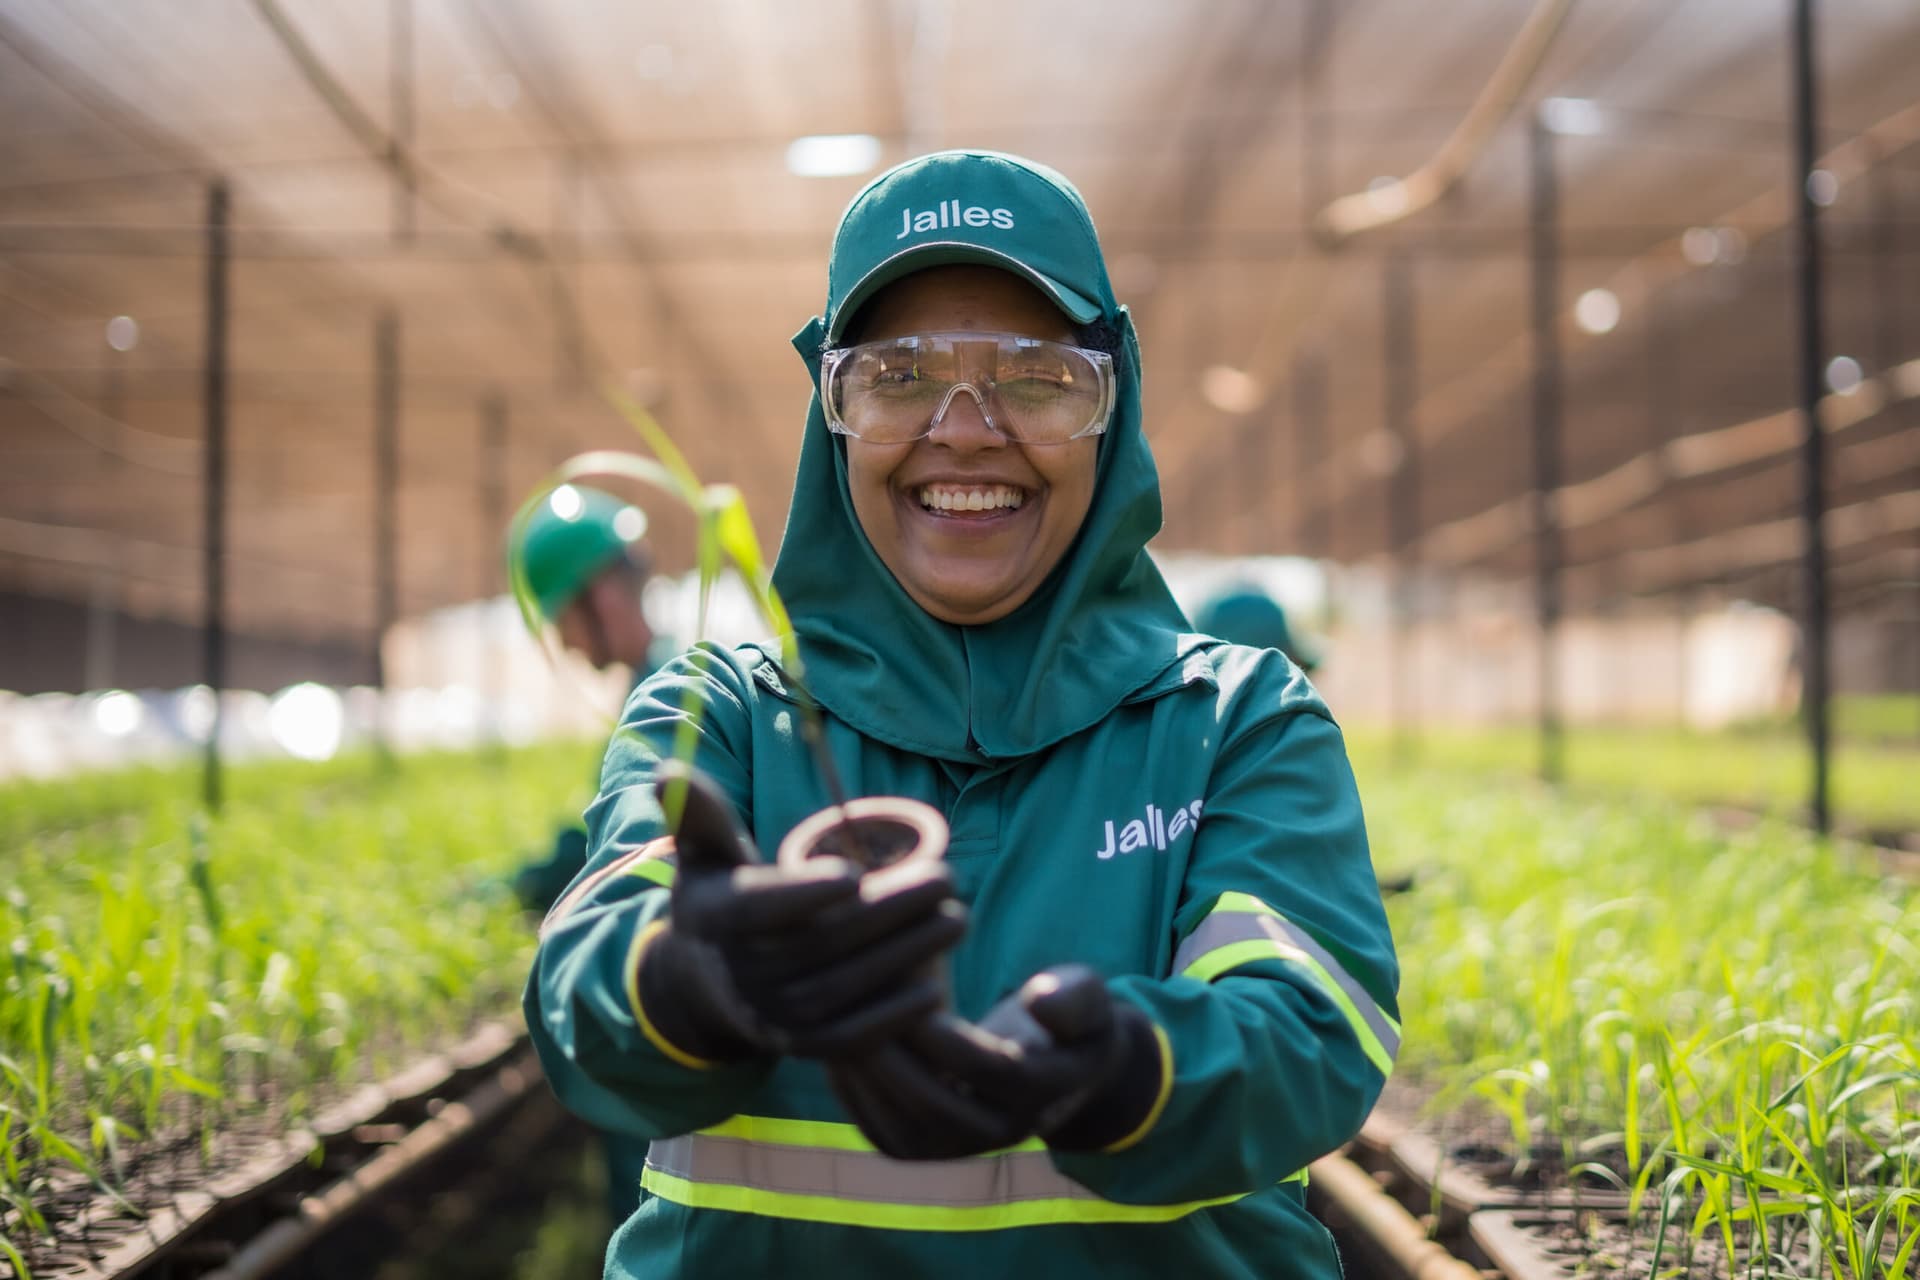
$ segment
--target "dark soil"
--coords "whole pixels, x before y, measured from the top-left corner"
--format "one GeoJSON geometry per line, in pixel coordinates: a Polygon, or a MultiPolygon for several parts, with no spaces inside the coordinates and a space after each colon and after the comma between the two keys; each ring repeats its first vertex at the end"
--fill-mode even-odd
{"type": "MultiPolygon", "coordinates": [[[[1769,1267],[1756,1255],[1752,1227],[1740,1223],[1733,1232],[1734,1262],[1730,1268],[1725,1240],[1716,1224],[1708,1224],[1705,1235],[1695,1239],[1690,1231],[1701,1202],[1697,1193],[1671,1207],[1669,1220],[1662,1230],[1658,1185],[1651,1188],[1637,1216],[1611,1206],[1620,1204],[1618,1185],[1589,1170],[1570,1177],[1570,1167],[1600,1165],[1631,1185],[1624,1150],[1606,1145],[1570,1153],[1537,1144],[1519,1154],[1510,1125],[1473,1100],[1437,1115],[1432,1112],[1433,1095],[1396,1081],[1379,1104],[1382,1114],[1437,1144],[1452,1167],[1476,1176],[1498,1192],[1512,1191],[1516,1198],[1551,1197],[1558,1205],[1514,1214],[1514,1223],[1530,1234],[1542,1254],[1559,1264],[1558,1275],[1593,1280],[1646,1280],[1650,1277],[1685,1277],[1689,1280],[1743,1280],[1768,1274],[1782,1279],[1826,1274],[1824,1260],[1803,1218],[1782,1218],[1769,1223],[1769,1267]],[[1582,1195],[1601,1207],[1581,1207],[1582,1195]]],[[[1470,1240],[1441,1238],[1456,1253],[1486,1264],[1470,1240]]],[[[1423,1213],[1422,1189],[1401,1195],[1415,1213],[1423,1213]]]]}

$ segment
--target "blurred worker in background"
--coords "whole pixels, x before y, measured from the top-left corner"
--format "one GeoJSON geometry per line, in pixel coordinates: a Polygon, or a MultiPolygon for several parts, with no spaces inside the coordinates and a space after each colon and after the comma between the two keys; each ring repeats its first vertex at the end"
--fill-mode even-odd
{"type": "Polygon", "coordinates": [[[1195,616],[1195,626],[1198,631],[1232,643],[1258,649],[1274,649],[1284,654],[1309,675],[1317,668],[1321,659],[1317,646],[1291,631],[1284,607],[1261,587],[1251,583],[1236,583],[1216,592],[1205,601],[1195,616]]]}
{"type": "MultiPolygon", "coordinates": [[[[607,492],[568,484],[555,489],[527,520],[509,550],[510,562],[517,561],[542,616],[556,628],[563,647],[581,655],[598,670],[626,665],[636,686],[659,666],[661,645],[645,618],[641,602],[652,564],[643,540],[647,521],[639,508],[607,492]]],[[[548,854],[527,861],[511,878],[512,893],[526,910],[544,914],[587,862],[588,844],[585,826],[576,823],[560,829],[548,854]]],[[[639,1202],[647,1142],[608,1131],[602,1137],[607,1169],[608,1207],[614,1227],[627,1220],[639,1202]]]]}
{"type": "MultiPolygon", "coordinates": [[[[508,554],[519,563],[542,617],[555,626],[563,647],[584,657],[597,671],[625,665],[635,687],[654,671],[661,660],[660,646],[643,613],[642,598],[652,567],[644,541],[647,520],[639,508],[611,494],[590,487],[565,485],[556,488],[526,521],[508,554]]],[[[523,866],[512,880],[515,894],[528,910],[544,913],[586,864],[587,846],[585,827],[575,824],[559,831],[550,854],[523,866]]]]}
{"type": "Polygon", "coordinates": [[[1144,548],[1161,523],[1159,485],[1142,424],[1139,351],[1079,193],[1059,174],[1015,157],[968,150],[910,160],[870,183],[844,212],[829,261],[827,309],[793,340],[814,381],[789,520],[773,577],[795,627],[804,674],[768,644],[701,648],[668,664],[631,698],[588,817],[593,861],[548,916],[526,997],[526,1023],[562,1101],[597,1124],[652,1138],[643,1204],[611,1242],[606,1275],[1339,1277],[1332,1239],[1306,1209],[1305,1166],[1355,1135],[1383,1086],[1398,1046],[1396,963],[1341,733],[1307,680],[1279,655],[1195,635],[1144,548]],[[799,739],[802,682],[850,792],[919,799],[947,819],[947,858],[865,874],[838,857],[785,866],[761,858],[829,798],[799,739]],[[672,831],[654,785],[671,768],[679,739],[713,789],[691,788],[672,831]]]}

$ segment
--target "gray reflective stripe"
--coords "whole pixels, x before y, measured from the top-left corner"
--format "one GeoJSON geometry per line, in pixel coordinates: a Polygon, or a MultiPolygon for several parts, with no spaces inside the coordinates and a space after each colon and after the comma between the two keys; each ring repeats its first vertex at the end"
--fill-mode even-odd
{"type": "Polygon", "coordinates": [[[899,1161],[878,1153],[782,1144],[697,1133],[650,1143],[647,1167],[696,1183],[731,1185],[792,1194],[911,1205],[965,1207],[997,1205],[1019,1200],[1102,1199],[1057,1171],[1046,1150],[1021,1151],[949,1161],[899,1161]]]}
{"type": "Polygon", "coordinates": [[[1306,954],[1337,985],[1378,1040],[1389,1058],[1396,1057],[1400,1046],[1400,1031],[1364,987],[1306,932],[1260,902],[1260,910],[1216,910],[1209,914],[1179,947],[1172,965],[1175,974],[1184,974],[1210,954],[1248,942],[1265,941],[1306,954]]]}
{"type": "MultiPolygon", "coordinates": [[[[625,872],[634,871],[642,862],[659,862],[670,868],[677,868],[670,837],[662,837],[628,851],[573,885],[551,908],[541,923],[539,934],[543,937],[555,926],[583,904],[592,893],[613,878],[625,872]]],[[[656,877],[648,876],[655,883],[661,883],[656,877]]]]}

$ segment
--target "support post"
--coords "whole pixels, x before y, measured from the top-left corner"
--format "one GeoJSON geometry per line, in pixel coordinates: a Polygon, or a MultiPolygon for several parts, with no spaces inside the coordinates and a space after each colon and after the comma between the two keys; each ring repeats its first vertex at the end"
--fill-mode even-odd
{"type": "MultiPolygon", "coordinates": [[[[1869,251],[1874,285],[1873,373],[1882,377],[1902,361],[1906,348],[1902,311],[1903,258],[1899,202],[1896,189],[1895,154],[1884,148],[1876,148],[1871,168],[1871,246],[1869,251]]],[[[1920,696],[1920,574],[1915,574],[1910,595],[1911,615],[1904,624],[1910,668],[1910,691],[1920,696]]],[[[1909,487],[1920,492],[1920,462],[1911,471],[1909,487]]],[[[1895,613],[1896,655],[1903,622],[1895,613]]],[[[1916,738],[1920,740],[1920,719],[1912,727],[1916,738]]],[[[1915,550],[1920,554],[1920,531],[1916,531],[1915,550]]],[[[1901,677],[1894,674],[1896,688],[1901,677]]]]}
{"type": "Polygon", "coordinates": [[[208,811],[219,812],[223,801],[221,742],[223,691],[227,682],[227,660],[225,598],[226,504],[228,448],[228,395],[227,378],[229,279],[229,191],[224,180],[217,179],[209,186],[206,225],[203,488],[204,611],[203,618],[203,683],[213,692],[213,711],[204,753],[203,800],[208,811]]]}
{"type": "Polygon", "coordinates": [[[397,536],[397,498],[399,478],[399,318],[391,306],[380,309],[375,324],[374,549],[375,614],[372,657],[379,700],[378,745],[382,751],[389,750],[387,703],[387,675],[383,644],[398,615],[397,536]]]}
{"type": "Polygon", "coordinates": [[[1329,554],[1326,524],[1329,507],[1322,497],[1331,481],[1318,473],[1328,457],[1326,434],[1327,408],[1327,381],[1325,360],[1318,352],[1303,348],[1295,352],[1291,377],[1295,448],[1293,491],[1295,495],[1294,529],[1295,553],[1320,560],[1329,554]]]}
{"type": "Polygon", "coordinates": [[[1824,440],[1819,409],[1825,390],[1825,340],[1823,306],[1823,265],[1818,224],[1819,207],[1812,190],[1818,152],[1818,91],[1813,0],[1794,0],[1792,29],[1793,175],[1796,216],[1794,239],[1802,421],[1800,456],[1803,602],[1801,659],[1803,715],[1812,762],[1809,814],[1812,827],[1822,835],[1830,830],[1829,791],[1829,609],[1824,528],[1825,482],[1824,440]]]}
{"type": "Polygon", "coordinates": [[[1391,563],[1391,654],[1389,664],[1392,733],[1395,754],[1404,763],[1412,754],[1417,695],[1412,667],[1414,648],[1412,635],[1419,512],[1419,456],[1412,421],[1418,377],[1413,265],[1403,253],[1394,250],[1385,259],[1382,282],[1384,389],[1384,427],[1393,446],[1387,481],[1387,539],[1391,563]]]}
{"type": "Polygon", "coordinates": [[[413,0],[390,0],[389,83],[391,129],[390,135],[394,162],[394,182],[392,190],[392,227],[395,241],[409,243],[415,232],[415,179],[412,163],[415,105],[414,82],[414,23],[413,0]]]}
{"type": "Polygon", "coordinates": [[[1560,291],[1559,197],[1554,134],[1537,112],[1531,122],[1530,157],[1531,322],[1533,358],[1533,456],[1536,605],[1539,647],[1537,700],[1541,778],[1556,783],[1564,777],[1564,745],[1559,693],[1558,637],[1561,612],[1561,544],[1557,498],[1560,486],[1563,401],[1562,360],[1558,329],[1560,291]]]}
{"type": "MultiPolygon", "coordinates": [[[[118,618],[123,598],[118,569],[95,565],[91,573],[81,687],[96,690],[114,686],[118,618]]],[[[126,436],[126,389],[125,352],[108,343],[102,372],[100,402],[104,424],[118,447],[103,451],[101,477],[105,489],[117,492],[128,483],[127,466],[122,450],[126,436]]]]}
{"type": "MultiPolygon", "coordinates": [[[[477,545],[489,549],[502,547],[511,514],[508,505],[508,411],[505,395],[497,389],[488,392],[481,402],[481,451],[480,515],[482,534],[477,545]]],[[[506,691],[503,655],[491,630],[482,628],[482,693],[487,704],[495,741],[502,739],[502,712],[506,691]]],[[[482,601],[490,601],[499,593],[502,574],[500,553],[483,554],[477,594],[482,601]]]]}

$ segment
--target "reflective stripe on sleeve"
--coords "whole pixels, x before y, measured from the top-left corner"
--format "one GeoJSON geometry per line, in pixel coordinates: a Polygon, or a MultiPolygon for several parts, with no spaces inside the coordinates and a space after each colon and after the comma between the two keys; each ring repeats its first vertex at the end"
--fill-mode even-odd
{"type": "Polygon", "coordinates": [[[550,909],[540,925],[541,937],[581,905],[590,894],[617,875],[630,874],[662,887],[672,887],[677,873],[677,864],[671,837],[661,837],[628,851],[574,884],[550,909]]]}
{"type": "Polygon", "coordinates": [[[1034,1139],[1004,1151],[958,1160],[900,1162],[875,1151],[854,1125],[738,1116],[705,1131],[651,1142],[641,1186],[663,1200],[688,1206],[815,1222],[916,1231],[985,1231],[1057,1223],[1161,1223],[1244,1198],[1244,1194],[1167,1205],[1133,1205],[1108,1201],[1056,1171],[1044,1146],[1034,1139]]]}
{"type": "Polygon", "coordinates": [[[1209,982],[1242,965],[1264,960],[1282,960],[1304,969],[1337,1006],[1352,1027],[1367,1057],[1383,1075],[1390,1075],[1400,1044],[1400,1026],[1316,940],[1267,904],[1249,894],[1223,893],[1213,909],[1179,947],[1172,965],[1175,973],[1209,982]]]}
{"type": "Polygon", "coordinates": [[[655,919],[638,931],[629,949],[624,971],[623,986],[637,1025],[644,1037],[664,1055],[676,1064],[697,1070],[710,1070],[719,1065],[687,1052],[665,1037],[653,1023],[645,1011],[638,988],[639,971],[647,949],[667,928],[666,919],[655,919]]]}

